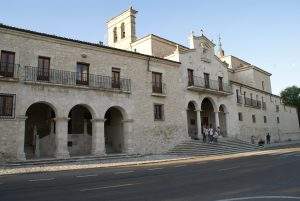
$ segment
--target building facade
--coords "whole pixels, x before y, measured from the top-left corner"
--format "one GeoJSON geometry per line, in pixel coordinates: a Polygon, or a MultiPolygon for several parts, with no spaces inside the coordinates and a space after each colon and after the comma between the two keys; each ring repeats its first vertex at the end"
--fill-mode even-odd
{"type": "Polygon", "coordinates": [[[108,46],[75,40],[0,24],[0,48],[1,52],[0,79],[0,155],[1,160],[20,160],[42,158],[66,158],[75,156],[90,155],[100,156],[115,153],[140,154],[163,153],[180,143],[200,136],[204,127],[220,127],[222,136],[237,138],[248,141],[252,135],[262,139],[268,131],[274,141],[293,139],[300,139],[300,132],[296,109],[282,104],[279,97],[272,94],[270,79],[271,74],[236,57],[225,55],[220,43],[218,53],[215,55],[215,44],[203,35],[196,36],[192,33],[189,37],[189,48],[153,34],[137,39],[135,19],[138,12],[130,8],[107,22],[108,46]]]}

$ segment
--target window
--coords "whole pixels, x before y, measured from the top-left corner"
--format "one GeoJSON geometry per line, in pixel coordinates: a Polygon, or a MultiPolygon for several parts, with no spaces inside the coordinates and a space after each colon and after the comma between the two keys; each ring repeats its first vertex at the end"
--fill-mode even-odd
{"type": "Polygon", "coordinates": [[[276,105],[276,112],[279,112],[279,105],[276,105]]]}
{"type": "Polygon", "coordinates": [[[39,56],[38,61],[37,78],[37,80],[45,81],[49,81],[50,62],[50,58],[46,57],[43,57],[39,56]]]}
{"type": "Polygon", "coordinates": [[[192,69],[188,69],[188,86],[193,86],[194,85],[194,81],[193,70],[192,69]]]}
{"type": "Polygon", "coordinates": [[[264,80],[263,82],[262,80],[262,90],[265,90],[264,80]]]}
{"type": "Polygon", "coordinates": [[[13,52],[5,51],[1,51],[1,55],[0,72],[0,76],[7,77],[13,77],[14,75],[14,69],[15,57],[15,53],[13,52]]]}
{"type": "Polygon", "coordinates": [[[239,121],[243,121],[243,117],[241,111],[240,113],[239,111],[238,116],[239,121]]]}
{"type": "Polygon", "coordinates": [[[208,73],[204,73],[204,80],[205,88],[210,88],[209,78],[209,74],[208,73]]]}
{"type": "Polygon", "coordinates": [[[117,42],[117,27],[114,27],[113,32],[113,38],[114,42],[117,42]]]}
{"type": "Polygon", "coordinates": [[[241,103],[240,104],[242,103],[242,98],[239,94],[239,89],[236,89],[236,95],[237,103],[241,103]]]}
{"type": "Polygon", "coordinates": [[[125,38],[125,25],[123,22],[121,25],[121,38],[125,38]]]}
{"type": "Polygon", "coordinates": [[[152,73],[152,89],[153,93],[162,93],[162,75],[161,73],[153,72],[152,73]]]}
{"type": "Polygon", "coordinates": [[[0,94],[0,117],[3,118],[14,118],[14,99],[15,95],[7,94],[0,94]]]}
{"type": "Polygon", "coordinates": [[[219,75],[218,80],[219,91],[223,91],[223,77],[220,77],[219,75]]]}
{"type": "Polygon", "coordinates": [[[162,104],[154,104],[154,120],[164,120],[164,111],[163,111],[164,109],[162,104]]]}
{"type": "Polygon", "coordinates": [[[266,116],[262,117],[264,118],[264,123],[267,123],[267,117],[266,116]]]}
{"type": "Polygon", "coordinates": [[[276,118],[278,125],[280,122],[279,117],[276,118]]]}
{"type": "Polygon", "coordinates": [[[88,85],[89,79],[89,64],[83,63],[77,63],[77,68],[76,79],[76,83],[82,85],[88,85]]]}
{"type": "Polygon", "coordinates": [[[255,123],[256,123],[256,116],[254,115],[252,115],[252,122],[255,123]]]}
{"type": "Polygon", "coordinates": [[[120,88],[120,69],[118,68],[112,68],[112,88],[120,88]]]}

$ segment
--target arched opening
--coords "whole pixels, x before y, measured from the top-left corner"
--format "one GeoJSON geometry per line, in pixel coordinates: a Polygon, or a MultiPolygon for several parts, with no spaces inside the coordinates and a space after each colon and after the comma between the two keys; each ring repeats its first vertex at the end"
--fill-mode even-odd
{"type": "Polygon", "coordinates": [[[92,115],[91,113],[85,106],[81,105],[75,105],[70,111],[68,116],[70,119],[68,123],[68,147],[70,155],[70,156],[74,156],[87,155],[91,154],[92,140],[92,122],[91,124],[92,115]]]}
{"type": "Polygon", "coordinates": [[[123,118],[122,112],[117,108],[115,107],[111,107],[106,111],[105,115],[105,119],[106,119],[104,127],[105,135],[105,144],[106,152],[107,154],[114,153],[119,153],[123,152],[124,148],[124,139],[123,130],[124,130],[122,122],[123,118]]]}
{"type": "Polygon", "coordinates": [[[123,22],[121,25],[121,38],[125,38],[125,25],[123,22]]]}
{"type": "Polygon", "coordinates": [[[33,159],[40,158],[53,157],[55,150],[55,123],[53,119],[55,116],[55,111],[48,104],[44,103],[34,103],[27,109],[26,114],[27,118],[25,124],[25,135],[24,148],[26,159],[33,159]]]}
{"type": "Polygon", "coordinates": [[[227,136],[227,132],[226,117],[227,119],[226,114],[226,107],[224,105],[220,105],[219,110],[219,118],[220,132],[223,137],[227,136]]]}
{"type": "Polygon", "coordinates": [[[188,104],[187,113],[187,117],[188,131],[188,135],[193,139],[194,139],[198,136],[197,123],[197,116],[196,107],[195,105],[191,100],[188,104]]]}
{"type": "Polygon", "coordinates": [[[209,128],[214,128],[215,126],[215,122],[214,109],[213,104],[209,98],[204,98],[201,105],[201,123],[204,127],[209,128]]]}

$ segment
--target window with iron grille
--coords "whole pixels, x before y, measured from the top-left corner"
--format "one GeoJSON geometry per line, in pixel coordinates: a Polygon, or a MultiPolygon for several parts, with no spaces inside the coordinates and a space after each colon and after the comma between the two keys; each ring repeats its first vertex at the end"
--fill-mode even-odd
{"type": "Polygon", "coordinates": [[[267,123],[267,117],[266,116],[262,117],[264,118],[264,123],[267,123]]]}
{"type": "Polygon", "coordinates": [[[164,120],[164,108],[162,104],[154,104],[154,120],[164,120]]]}
{"type": "Polygon", "coordinates": [[[208,73],[204,73],[204,80],[205,88],[210,88],[210,84],[209,75],[208,73]]]}
{"type": "Polygon", "coordinates": [[[15,95],[11,94],[0,94],[0,118],[14,118],[14,107],[15,95]]]}
{"type": "Polygon", "coordinates": [[[154,72],[152,72],[152,92],[155,93],[162,93],[162,73],[154,72]]]}
{"type": "Polygon", "coordinates": [[[256,116],[254,115],[252,115],[252,122],[255,123],[256,123],[256,116]]]}
{"type": "Polygon", "coordinates": [[[188,86],[193,86],[194,84],[194,76],[193,75],[194,71],[192,69],[188,69],[188,86]]]}
{"type": "Polygon", "coordinates": [[[112,88],[118,88],[119,90],[120,86],[120,71],[122,71],[118,68],[112,68],[112,88]]]}
{"type": "Polygon", "coordinates": [[[238,116],[239,121],[243,121],[243,117],[241,111],[240,113],[239,111],[238,116]]]}
{"type": "Polygon", "coordinates": [[[76,79],[76,83],[82,85],[88,85],[89,81],[89,64],[85,63],[77,63],[77,70],[76,79]]]}

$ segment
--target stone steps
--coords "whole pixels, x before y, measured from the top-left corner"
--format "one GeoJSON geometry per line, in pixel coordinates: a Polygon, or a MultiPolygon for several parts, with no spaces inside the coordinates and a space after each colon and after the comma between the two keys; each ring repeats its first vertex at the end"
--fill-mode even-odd
{"type": "Polygon", "coordinates": [[[217,143],[210,144],[208,143],[204,143],[200,140],[192,140],[184,142],[176,146],[167,152],[167,154],[176,155],[187,155],[185,156],[192,155],[202,156],[211,155],[215,155],[230,154],[247,152],[259,150],[262,149],[257,146],[237,139],[227,138],[220,138],[217,143]]]}
{"type": "Polygon", "coordinates": [[[60,164],[65,163],[73,163],[88,162],[108,160],[118,159],[137,158],[142,156],[143,155],[135,154],[130,155],[124,154],[108,154],[104,156],[90,156],[92,155],[84,156],[79,156],[73,157],[66,159],[47,158],[41,159],[30,159],[25,161],[15,162],[8,162],[1,164],[0,165],[1,166],[15,167],[20,166],[42,165],[60,164]]]}

